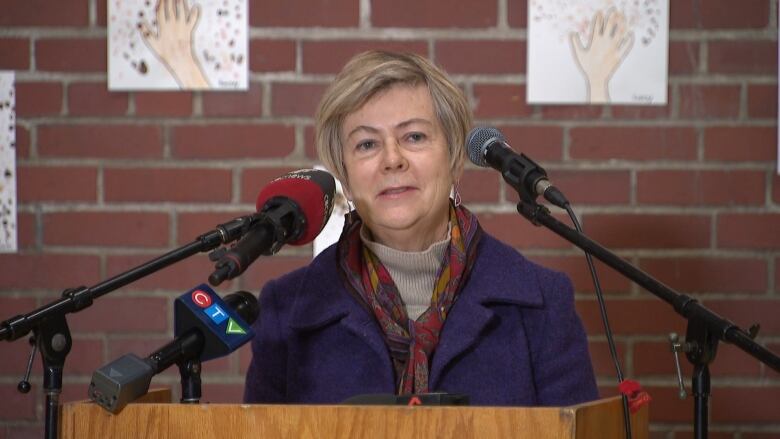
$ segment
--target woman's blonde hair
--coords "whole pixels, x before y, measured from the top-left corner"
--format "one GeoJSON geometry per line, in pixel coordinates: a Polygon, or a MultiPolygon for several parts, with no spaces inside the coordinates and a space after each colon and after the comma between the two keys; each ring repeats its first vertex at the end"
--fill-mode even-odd
{"type": "Polygon", "coordinates": [[[453,83],[442,70],[424,57],[409,53],[404,54],[381,51],[367,51],[354,56],[345,66],[325,92],[321,100],[316,114],[315,141],[319,157],[327,169],[339,179],[342,183],[346,183],[346,170],[344,166],[341,133],[342,125],[346,117],[359,109],[376,94],[397,84],[413,86],[425,84],[429,90],[436,116],[442,128],[448,144],[451,170],[453,174],[464,165],[466,154],[464,142],[472,123],[472,115],[463,91],[453,83]]]}

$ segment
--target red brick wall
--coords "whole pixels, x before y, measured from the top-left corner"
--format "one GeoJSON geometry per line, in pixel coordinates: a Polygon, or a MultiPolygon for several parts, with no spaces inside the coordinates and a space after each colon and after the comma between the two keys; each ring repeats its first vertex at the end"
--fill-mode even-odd
{"type": "MultiPolygon", "coordinates": [[[[5,0],[0,13],[0,69],[16,70],[18,123],[19,254],[0,256],[0,320],[53,300],[63,288],[96,283],[183,244],[234,215],[251,212],[257,191],[274,175],[313,164],[312,114],[320,94],[340,66],[355,52],[373,47],[420,52],[442,64],[466,91],[480,123],[499,126],[515,146],[542,163],[573,202],[591,236],[678,290],[695,294],[704,304],[744,327],[761,322],[760,342],[780,353],[780,179],[775,175],[777,102],[777,0],[671,0],[669,106],[659,107],[602,106],[530,106],[525,103],[526,0],[326,0],[271,0],[250,2],[250,91],[239,93],[108,93],[106,86],[106,0],[5,0]]],[[[208,277],[212,264],[201,254],[98,300],[92,308],[69,318],[75,342],[66,366],[64,400],[83,399],[92,370],[126,352],[146,355],[171,337],[172,298],[208,277]]],[[[655,398],[651,406],[652,438],[691,438],[692,399],[677,401],[672,359],[665,342],[668,331],[684,332],[686,323],[664,304],[601,265],[601,275],[626,376],[641,380],[655,398]]],[[[614,380],[586,266],[580,252],[551,233],[532,226],[513,212],[515,197],[494,171],[469,168],[461,185],[464,200],[477,212],[486,228],[537,261],[569,272],[577,288],[579,309],[590,335],[593,356],[603,395],[615,394],[614,380]]],[[[711,428],[714,438],[764,438],[780,436],[780,376],[731,346],[722,345],[713,372],[711,428]]],[[[27,342],[0,344],[0,438],[39,437],[43,414],[39,358],[35,364],[32,394],[20,395],[14,390],[26,364],[27,342]]],[[[204,401],[239,401],[249,352],[244,349],[230,357],[205,364],[204,401]]],[[[265,280],[308,262],[309,248],[291,249],[255,264],[245,276],[219,289],[224,294],[241,288],[257,292],[265,280]]],[[[175,371],[158,376],[156,383],[178,387],[175,371]]]]}

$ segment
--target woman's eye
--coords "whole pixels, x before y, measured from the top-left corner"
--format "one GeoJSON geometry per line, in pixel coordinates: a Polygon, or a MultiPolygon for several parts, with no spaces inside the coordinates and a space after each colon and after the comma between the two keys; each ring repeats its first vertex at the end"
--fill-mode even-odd
{"type": "Polygon", "coordinates": [[[356,147],[357,150],[369,150],[373,148],[376,144],[376,142],[370,140],[368,141],[364,141],[357,144],[356,147]]]}
{"type": "Polygon", "coordinates": [[[419,142],[424,140],[426,136],[422,133],[410,133],[407,137],[410,141],[415,142],[419,142]]]}

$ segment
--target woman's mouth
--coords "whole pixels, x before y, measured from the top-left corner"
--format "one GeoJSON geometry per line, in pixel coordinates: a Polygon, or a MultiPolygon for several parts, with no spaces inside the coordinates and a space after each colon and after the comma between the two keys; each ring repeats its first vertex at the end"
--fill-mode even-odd
{"type": "Polygon", "coordinates": [[[379,196],[386,197],[395,197],[400,196],[414,189],[408,186],[402,186],[400,187],[393,187],[385,189],[379,193],[379,196]]]}

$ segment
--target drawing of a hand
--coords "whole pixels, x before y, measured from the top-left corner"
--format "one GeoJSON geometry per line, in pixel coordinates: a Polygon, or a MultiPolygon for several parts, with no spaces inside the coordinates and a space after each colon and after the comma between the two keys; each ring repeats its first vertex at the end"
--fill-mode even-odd
{"type": "Polygon", "coordinates": [[[570,34],[570,40],[577,64],[586,77],[588,84],[588,101],[599,103],[609,102],[608,83],[617,68],[632,48],[634,39],[633,32],[629,31],[625,17],[620,11],[608,10],[606,20],[606,25],[602,11],[597,12],[591,22],[590,39],[584,47],[582,43],[582,36],[578,33],[574,32],[570,34]]]}
{"type": "Polygon", "coordinates": [[[138,25],[145,43],[162,62],[173,76],[182,89],[200,89],[209,88],[208,82],[194,51],[194,32],[200,17],[200,6],[189,7],[186,0],[158,0],[156,11],[157,30],[155,31],[145,20],[138,25]]]}

